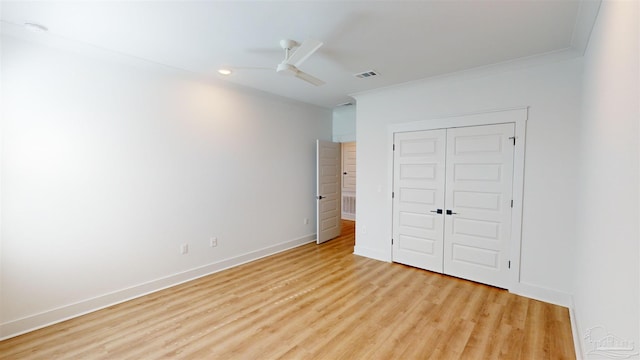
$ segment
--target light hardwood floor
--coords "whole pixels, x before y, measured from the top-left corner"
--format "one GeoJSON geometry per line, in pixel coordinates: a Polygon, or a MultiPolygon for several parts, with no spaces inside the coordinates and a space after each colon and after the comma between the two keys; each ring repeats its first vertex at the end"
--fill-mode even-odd
{"type": "Polygon", "coordinates": [[[565,308],[521,297],[496,288],[400,265],[381,262],[353,255],[354,223],[345,221],[342,236],[322,245],[310,244],[235,268],[218,273],[14,338],[0,342],[0,359],[277,359],[575,359],[568,312],[565,308]]]}

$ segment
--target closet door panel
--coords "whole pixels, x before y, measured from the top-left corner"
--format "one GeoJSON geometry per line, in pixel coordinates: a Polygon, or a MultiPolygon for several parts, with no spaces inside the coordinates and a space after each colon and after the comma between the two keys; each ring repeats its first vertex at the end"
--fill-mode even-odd
{"type": "Polygon", "coordinates": [[[393,261],[420,268],[438,272],[443,272],[443,213],[438,214],[436,210],[443,209],[444,205],[446,130],[430,130],[407,133],[397,133],[394,137],[394,181],[393,218],[393,261]]]}
{"type": "Polygon", "coordinates": [[[444,235],[444,273],[463,278],[499,287],[507,287],[508,255],[510,236],[514,146],[512,140],[515,129],[514,123],[447,129],[447,136],[444,235]]]}

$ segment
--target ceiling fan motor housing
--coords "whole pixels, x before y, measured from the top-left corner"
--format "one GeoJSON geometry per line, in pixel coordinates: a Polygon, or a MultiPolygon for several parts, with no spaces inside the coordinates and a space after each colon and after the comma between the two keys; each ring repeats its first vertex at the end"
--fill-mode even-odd
{"type": "Polygon", "coordinates": [[[280,41],[280,46],[284,49],[289,49],[287,50],[293,49],[293,48],[298,46],[299,45],[296,41],[288,39],[284,39],[280,41]]]}
{"type": "Polygon", "coordinates": [[[276,69],[277,73],[279,73],[285,75],[291,75],[289,76],[295,75],[298,71],[296,67],[291,64],[283,62],[278,65],[276,69]]]}

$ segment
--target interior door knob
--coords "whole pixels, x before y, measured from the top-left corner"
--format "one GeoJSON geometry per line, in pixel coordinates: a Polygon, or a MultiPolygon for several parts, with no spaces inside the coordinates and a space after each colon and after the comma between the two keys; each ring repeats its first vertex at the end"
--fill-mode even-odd
{"type": "Polygon", "coordinates": [[[451,215],[458,214],[456,213],[451,210],[446,210],[446,213],[447,215],[451,215]]]}
{"type": "Polygon", "coordinates": [[[318,198],[316,199],[320,200],[324,198],[324,197],[320,195],[316,197],[318,198]]]}

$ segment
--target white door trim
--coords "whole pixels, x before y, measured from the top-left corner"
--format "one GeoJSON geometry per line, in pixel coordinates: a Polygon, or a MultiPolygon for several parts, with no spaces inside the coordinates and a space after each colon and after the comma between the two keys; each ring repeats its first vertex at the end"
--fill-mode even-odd
{"type": "MultiPolygon", "coordinates": [[[[388,125],[387,139],[388,143],[387,170],[388,176],[387,180],[393,190],[393,146],[395,133],[472,126],[511,123],[515,123],[515,140],[513,176],[513,206],[509,252],[511,264],[510,268],[508,290],[515,291],[520,281],[521,240],[522,234],[522,212],[524,184],[524,172],[526,123],[528,116],[528,107],[495,110],[472,114],[465,114],[397,124],[388,125]]],[[[391,225],[389,229],[393,229],[393,201],[390,193],[387,199],[387,218],[391,225]]],[[[390,240],[389,245],[389,254],[392,254],[392,245],[390,240]]]]}

